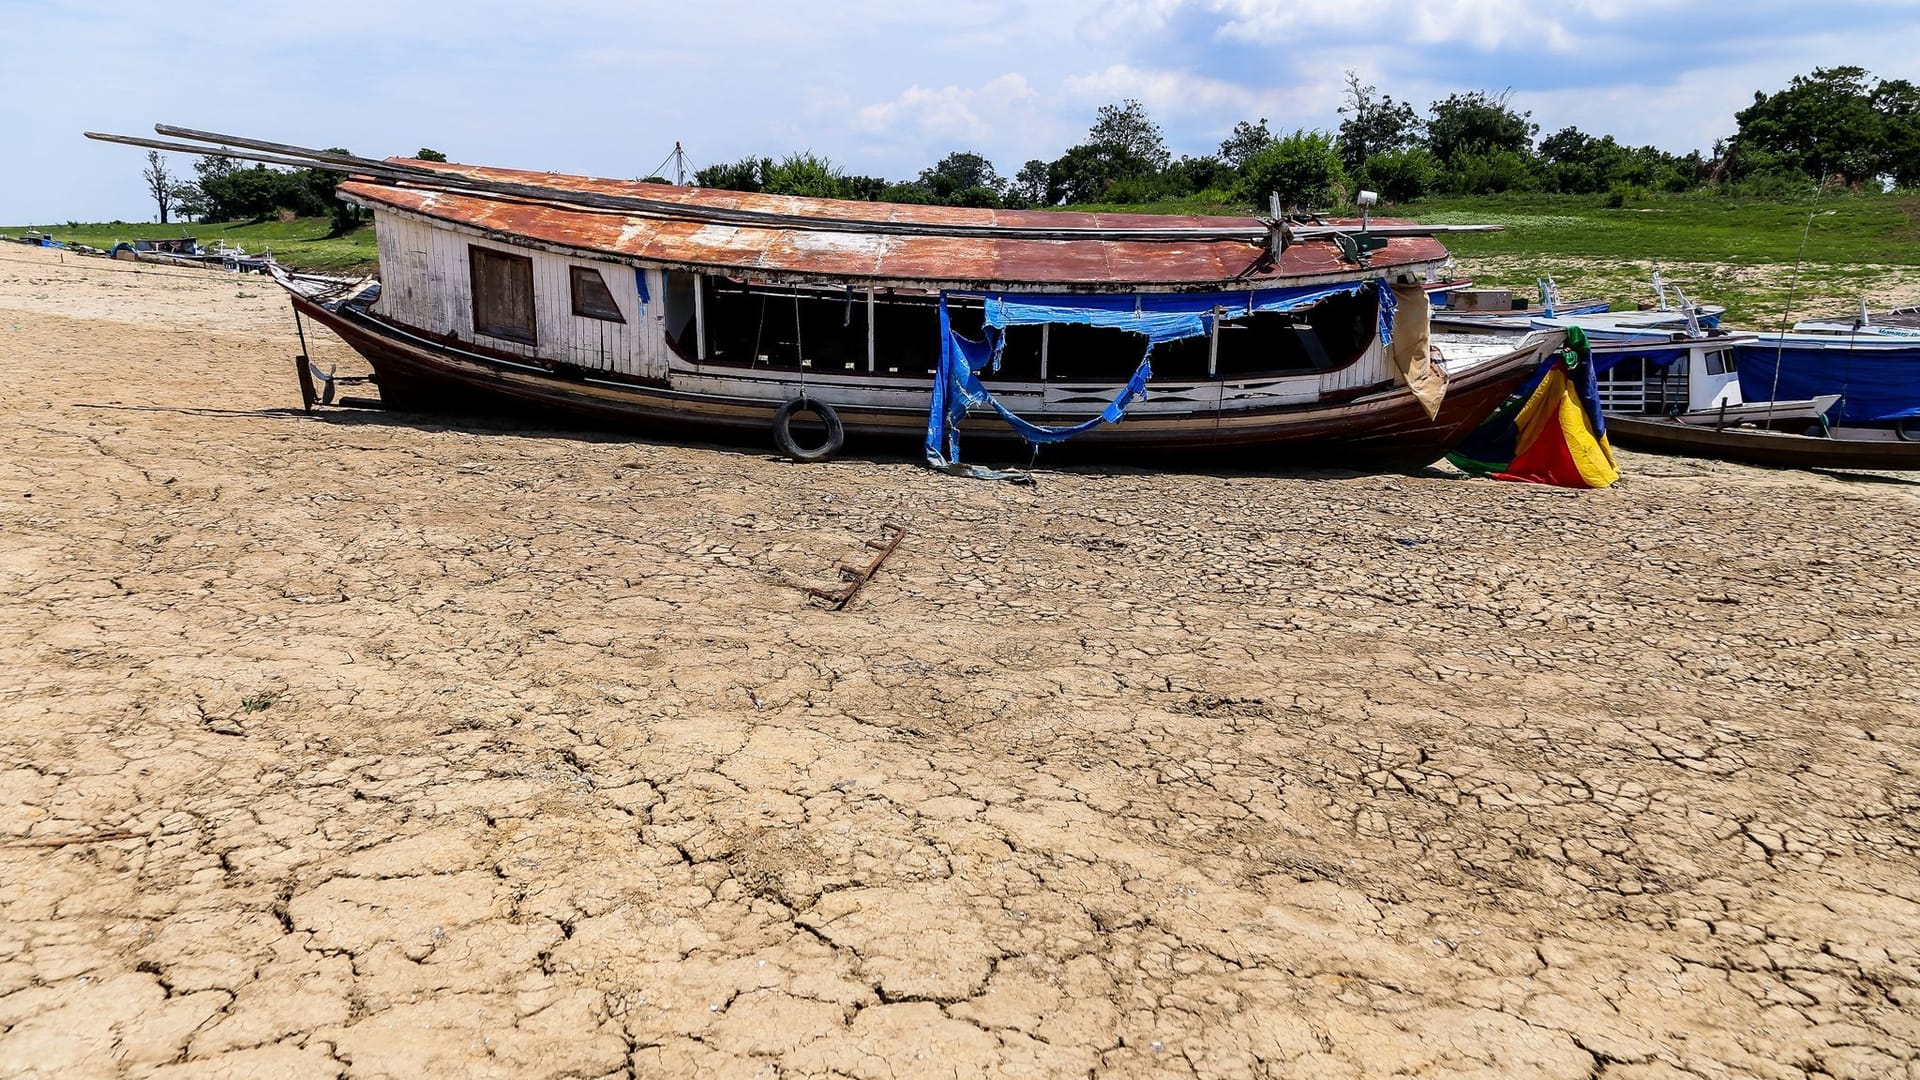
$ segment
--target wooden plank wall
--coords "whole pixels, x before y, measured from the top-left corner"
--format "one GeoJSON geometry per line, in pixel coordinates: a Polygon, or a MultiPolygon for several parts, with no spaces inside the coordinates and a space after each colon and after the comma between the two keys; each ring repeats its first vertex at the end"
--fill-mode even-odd
{"type": "Polygon", "coordinates": [[[375,311],[397,322],[519,355],[564,362],[584,368],[652,378],[665,377],[663,274],[647,270],[650,301],[642,310],[635,267],[513,246],[419,219],[376,211],[376,231],[381,263],[382,293],[375,311]],[[472,245],[529,257],[533,260],[536,345],[474,335],[468,248],[472,245]],[[570,268],[576,266],[598,269],[627,322],[621,323],[573,315],[570,268]]]}

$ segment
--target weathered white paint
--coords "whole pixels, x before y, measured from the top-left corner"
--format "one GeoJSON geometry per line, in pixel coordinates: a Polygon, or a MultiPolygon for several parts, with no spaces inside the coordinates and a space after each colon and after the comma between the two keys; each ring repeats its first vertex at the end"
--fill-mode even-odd
{"type": "MultiPolygon", "coordinates": [[[[521,356],[571,364],[586,370],[665,380],[697,392],[748,393],[774,391],[793,375],[747,376],[678,359],[667,343],[668,272],[497,241],[466,227],[376,209],[376,230],[383,274],[381,297],[374,310],[397,323],[521,356]],[[527,257],[533,260],[537,344],[531,345],[474,334],[468,247],[479,246],[527,257]],[[574,265],[598,269],[627,322],[619,323],[573,315],[570,270],[574,265]],[[651,302],[642,307],[635,273],[645,273],[651,302]]],[[[1320,394],[1373,387],[1393,379],[1385,351],[1376,339],[1352,365],[1323,374],[1215,381],[1191,386],[1155,383],[1147,400],[1134,406],[1145,413],[1176,412],[1202,405],[1232,411],[1316,400],[1320,394]]],[[[1051,413],[1085,411],[1111,397],[1117,386],[991,383],[996,393],[1051,413]]],[[[902,381],[870,376],[866,387],[835,386],[834,403],[892,404],[925,395],[925,380],[902,381]]],[[[703,289],[694,289],[695,355],[704,359],[707,348],[703,289]]],[[[874,295],[869,291],[869,364],[874,364],[874,295]]],[[[1050,332],[1042,326],[1041,380],[1047,377],[1050,332]]],[[[1209,368],[1216,364],[1217,337],[1210,345],[1209,368]]]]}
{"type": "Polygon", "coordinates": [[[1319,386],[1322,391],[1329,392],[1358,389],[1378,384],[1393,379],[1393,374],[1388,361],[1387,352],[1376,335],[1359,358],[1355,362],[1344,367],[1324,373],[1319,379],[1319,386]]]}
{"type": "Polygon", "coordinates": [[[662,303],[664,283],[658,271],[637,271],[633,266],[570,256],[503,243],[423,220],[376,212],[376,234],[382,265],[382,292],[374,311],[398,323],[521,356],[571,364],[585,369],[648,378],[664,378],[666,369],[662,303]],[[469,247],[484,247],[532,259],[536,329],[534,345],[476,334],[473,327],[469,247]],[[626,322],[622,323],[573,314],[571,271],[576,266],[598,270],[626,322]],[[648,273],[648,292],[655,299],[642,310],[636,273],[648,273]]]}

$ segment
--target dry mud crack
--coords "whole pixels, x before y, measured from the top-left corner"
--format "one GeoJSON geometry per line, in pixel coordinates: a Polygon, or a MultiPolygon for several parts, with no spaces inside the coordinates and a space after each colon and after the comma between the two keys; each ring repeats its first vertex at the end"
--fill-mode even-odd
{"type": "Polygon", "coordinates": [[[1920,486],[1629,455],[1616,489],[1574,494],[1456,477],[1046,472],[1036,490],[969,482],[882,460],[795,468],[761,453],[522,430],[487,421],[290,411],[291,321],[260,284],[12,250],[0,251],[0,591],[0,1075],[43,1076],[1195,1075],[1199,1076],[1920,1077],[1920,567],[1914,555],[1920,486]],[[803,594],[889,519],[910,521],[912,536],[846,612],[824,612],[803,594]]]}

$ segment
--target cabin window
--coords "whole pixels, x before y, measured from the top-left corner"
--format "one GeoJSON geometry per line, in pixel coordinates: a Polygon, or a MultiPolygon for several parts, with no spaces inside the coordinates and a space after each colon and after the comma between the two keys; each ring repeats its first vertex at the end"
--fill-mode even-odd
{"type": "Polygon", "coordinates": [[[1707,354],[1705,361],[1706,372],[1711,375],[1718,375],[1727,373],[1727,367],[1725,363],[1725,353],[1721,351],[1715,351],[1707,354]]]}
{"type": "Polygon", "coordinates": [[[536,344],[533,274],[531,257],[510,254],[476,246],[469,246],[474,333],[531,345],[536,344]]]}
{"type": "Polygon", "coordinates": [[[574,315],[607,321],[625,323],[625,318],[599,270],[591,267],[574,266],[570,268],[572,307],[574,315]]]}
{"type": "Polygon", "coordinates": [[[1378,332],[1377,297],[1371,288],[1354,293],[1336,295],[1306,309],[1283,313],[1269,312],[1223,316],[1218,329],[1217,370],[1222,378],[1303,375],[1339,370],[1353,364],[1373,342],[1378,332]]]}
{"type": "Polygon", "coordinates": [[[1733,374],[1737,373],[1737,361],[1736,354],[1730,350],[1720,352],[1722,361],[1724,372],[1728,374],[1733,374]]]}

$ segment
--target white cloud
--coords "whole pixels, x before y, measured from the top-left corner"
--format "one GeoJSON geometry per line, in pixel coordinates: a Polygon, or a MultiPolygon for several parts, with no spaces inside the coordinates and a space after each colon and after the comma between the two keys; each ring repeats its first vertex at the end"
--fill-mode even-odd
{"type": "Polygon", "coordinates": [[[1464,44],[1484,50],[1527,44],[1562,53],[1577,45],[1576,23],[1613,22],[1655,16],[1660,9],[1676,7],[1676,0],[1568,0],[1547,4],[1536,0],[1431,0],[1413,5],[1395,0],[1111,0],[1098,23],[1144,31],[1165,26],[1181,10],[1191,10],[1219,20],[1215,33],[1221,40],[1280,45],[1311,44],[1311,34],[1373,35],[1382,49],[1404,40],[1423,45],[1464,44]]]}
{"type": "Polygon", "coordinates": [[[863,106],[855,114],[857,128],[865,133],[897,137],[908,133],[935,139],[985,140],[992,137],[1010,115],[1032,112],[1041,94],[1021,75],[1008,72],[978,87],[945,86],[932,89],[915,84],[890,100],[863,106]]]}

